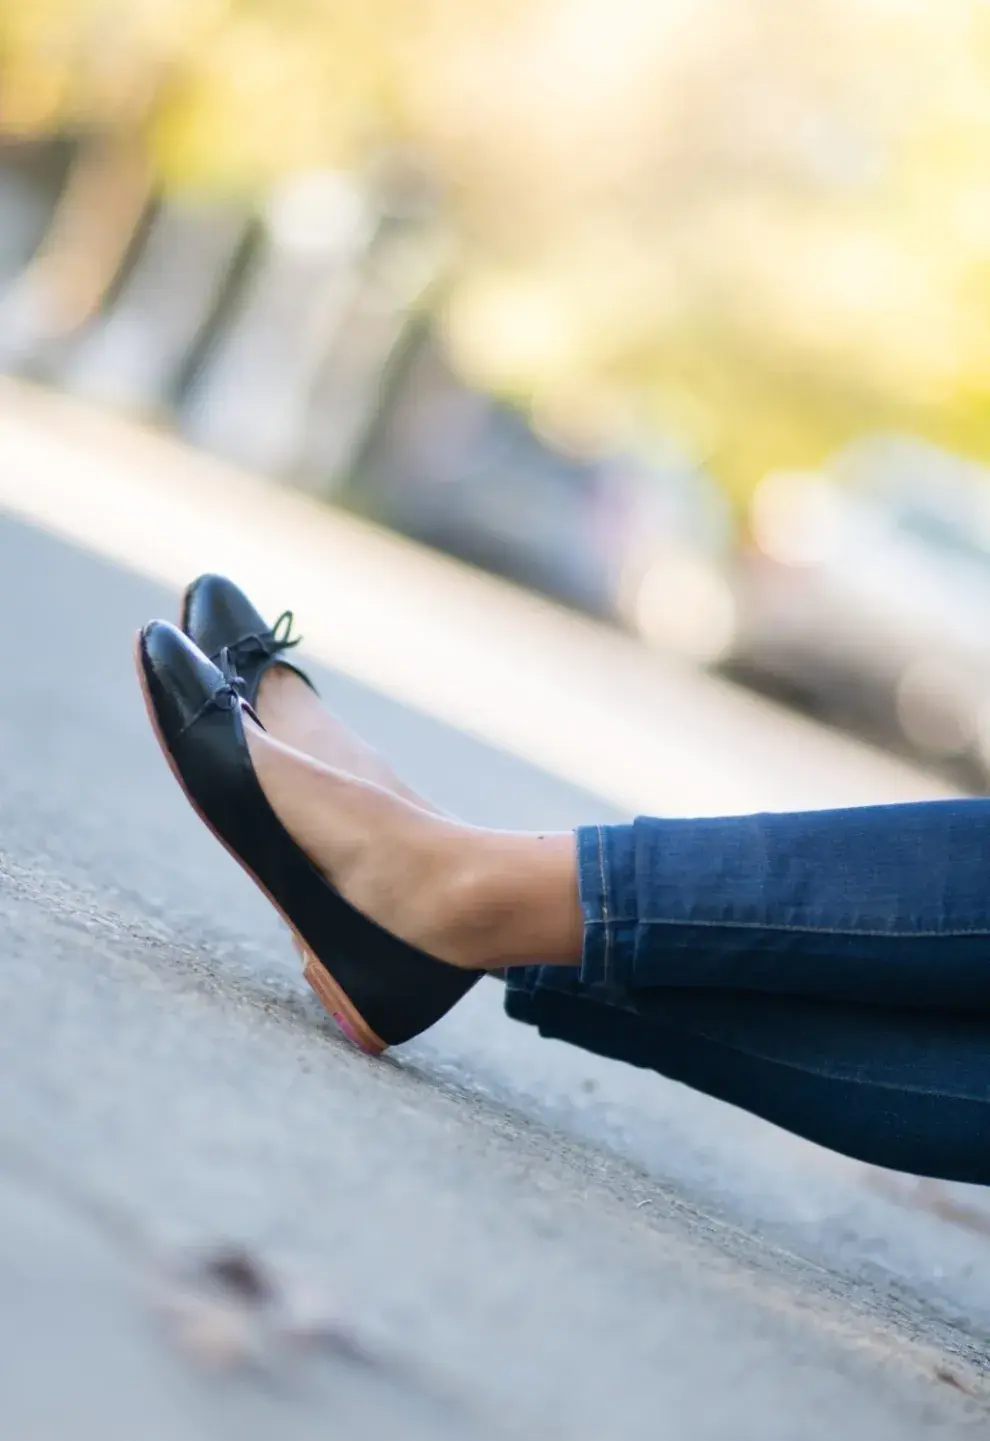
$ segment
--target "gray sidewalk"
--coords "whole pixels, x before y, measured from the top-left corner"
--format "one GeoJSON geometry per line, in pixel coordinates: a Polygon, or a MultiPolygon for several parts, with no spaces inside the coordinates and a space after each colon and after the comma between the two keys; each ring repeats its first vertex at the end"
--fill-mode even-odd
{"type": "MultiPolygon", "coordinates": [[[[0,1431],[13,1436],[185,1436],[353,1434],[620,1438],[659,1431],[680,1437],[907,1438],[979,1430],[986,1422],[981,1339],[987,1323],[984,1238],[936,1217],[896,1207],[868,1185],[862,1171],[702,1097],[545,1042],[502,1018],[498,985],[488,983],[436,1030],[385,1062],[369,1062],[340,1043],[299,980],[294,956],[271,911],[193,818],[153,747],[129,666],[130,635],[152,613],[174,614],[175,595],[12,520],[0,522],[6,681],[0,703],[0,903],[5,937],[0,1038],[0,1340],[8,1374],[0,1384],[0,1431]],[[285,1313],[318,1319],[315,1342],[280,1315],[204,1283],[203,1248],[241,1246],[270,1269],[285,1313]]],[[[478,821],[567,826],[609,806],[336,674],[322,674],[330,700],[439,799],[478,821]]]]}

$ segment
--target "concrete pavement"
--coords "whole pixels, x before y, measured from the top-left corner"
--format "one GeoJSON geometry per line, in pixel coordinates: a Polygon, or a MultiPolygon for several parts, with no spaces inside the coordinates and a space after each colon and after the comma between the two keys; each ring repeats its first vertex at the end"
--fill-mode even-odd
{"type": "MultiPolygon", "coordinates": [[[[0,1433],[14,1437],[308,1435],[331,1424],[371,1438],[401,1426],[413,1436],[722,1437],[909,1437],[973,1432],[986,1425],[981,1339],[987,1318],[983,1238],[896,1207],[864,1186],[861,1171],[706,1099],[548,1043],[502,1019],[498,985],[486,984],[436,1030],[385,1062],[370,1062],[342,1045],[307,991],[274,914],[194,819],[154,749],[129,666],[131,633],[150,614],[174,614],[176,594],[11,518],[0,521],[1,626],[8,664],[0,708],[0,995],[0,1433]],[[243,1246],[270,1266],[288,1306],[326,1319],[316,1347],[205,1282],[195,1259],[214,1244],[243,1246]],[[168,1312],[175,1290],[205,1320],[191,1341],[168,1312]],[[213,1365],[224,1348],[247,1367],[213,1365]]],[[[322,674],[331,701],[439,799],[478,821],[563,826],[610,814],[609,804],[339,675],[322,674]]]]}

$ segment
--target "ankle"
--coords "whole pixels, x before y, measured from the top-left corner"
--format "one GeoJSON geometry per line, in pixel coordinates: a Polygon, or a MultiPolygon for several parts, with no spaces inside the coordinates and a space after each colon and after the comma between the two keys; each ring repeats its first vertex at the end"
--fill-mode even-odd
{"type": "Polygon", "coordinates": [[[480,832],[464,834],[458,843],[443,886],[443,922],[448,962],[472,970],[489,970],[525,963],[579,964],[583,929],[578,896],[573,837],[569,834],[523,834],[480,832]]]}
{"type": "Polygon", "coordinates": [[[315,724],[314,707],[319,704],[313,692],[300,675],[281,664],[276,664],[264,673],[259,686],[255,709],[266,728],[277,734],[280,729],[290,726],[297,728],[301,725],[315,724]]]}

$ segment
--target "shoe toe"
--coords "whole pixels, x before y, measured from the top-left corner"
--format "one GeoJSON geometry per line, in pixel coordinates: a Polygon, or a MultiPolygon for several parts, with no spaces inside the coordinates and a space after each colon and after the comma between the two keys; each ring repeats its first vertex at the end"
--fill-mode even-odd
{"type": "Polygon", "coordinates": [[[192,583],[187,590],[183,610],[183,629],[207,656],[214,656],[224,647],[232,647],[245,637],[264,633],[268,628],[267,624],[243,592],[228,578],[215,574],[205,574],[192,583]]]}
{"type": "Polygon", "coordinates": [[[223,674],[183,632],[169,622],[156,620],[145,626],[139,634],[139,662],[150,702],[165,741],[172,741],[199,714],[210,699],[226,682],[223,674]]]}

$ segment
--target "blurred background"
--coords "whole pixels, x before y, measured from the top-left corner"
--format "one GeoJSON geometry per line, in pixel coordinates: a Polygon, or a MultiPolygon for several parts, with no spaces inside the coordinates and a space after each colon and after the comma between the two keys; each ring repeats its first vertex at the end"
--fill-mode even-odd
{"type": "Polygon", "coordinates": [[[990,132],[990,6],[968,0],[583,0],[9,0],[0,7],[0,367],[145,419],[237,464],[266,473],[609,621],[688,665],[714,669],[934,765],[975,790],[990,785],[990,132]]]}

